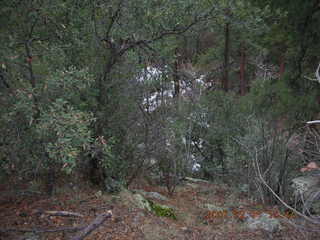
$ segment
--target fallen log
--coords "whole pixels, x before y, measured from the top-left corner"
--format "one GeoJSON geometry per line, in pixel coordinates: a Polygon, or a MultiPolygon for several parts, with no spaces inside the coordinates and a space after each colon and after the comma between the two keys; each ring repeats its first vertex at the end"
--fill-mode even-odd
{"type": "Polygon", "coordinates": [[[85,226],[77,226],[73,227],[63,227],[52,229],[43,229],[39,228],[27,229],[13,229],[15,228],[1,229],[0,227],[0,233],[18,232],[24,232],[22,233],[30,232],[38,234],[36,233],[44,233],[57,232],[66,231],[73,232],[82,230],[87,227],[85,226]]]}
{"type": "Polygon", "coordinates": [[[72,232],[80,231],[77,235],[72,238],[71,240],[81,240],[88,236],[88,235],[106,221],[107,219],[112,217],[112,212],[110,209],[107,213],[101,214],[96,217],[89,225],[85,226],[66,227],[62,227],[53,229],[43,229],[39,228],[27,229],[17,229],[13,228],[1,229],[0,227],[0,233],[19,232],[25,232],[23,233],[30,232],[35,233],[35,234],[59,232],[63,231],[72,232]]]}
{"type": "Polygon", "coordinates": [[[104,213],[97,216],[87,227],[80,231],[77,235],[70,239],[73,240],[82,240],[86,237],[97,228],[107,220],[107,219],[112,217],[112,211],[110,210],[106,213],[104,213]]]}
{"type": "Polygon", "coordinates": [[[66,211],[44,211],[41,213],[46,214],[50,216],[60,216],[67,217],[71,216],[76,217],[84,217],[83,215],[78,213],[66,211]]]}

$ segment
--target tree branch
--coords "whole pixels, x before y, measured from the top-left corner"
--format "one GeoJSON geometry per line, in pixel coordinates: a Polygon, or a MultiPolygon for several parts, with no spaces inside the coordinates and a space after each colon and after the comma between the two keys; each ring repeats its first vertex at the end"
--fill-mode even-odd
{"type": "Polygon", "coordinates": [[[207,13],[202,16],[198,17],[196,16],[192,22],[186,26],[181,28],[177,28],[177,27],[170,30],[164,30],[166,31],[160,33],[156,36],[148,40],[141,40],[130,42],[130,44],[124,48],[120,50],[119,55],[120,57],[130,50],[141,45],[147,46],[150,44],[160,40],[168,36],[175,35],[180,35],[186,32],[190,29],[195,25],[201,22],[209,17],[215,9],[214,5],[207,13]]]}
{"type": "Polygon", "coordinates": [[[109,36],[113,26],[115,22],[118,18],[120,14],[122,8],[123,0],[120,0],[116,11],[115,12],[110,18],[110,22],[108,27],[107,28],[106,34],[105,37],[107,39],[109,39],[109,36]]]}
{"type": "Polygon", "coordinates": [[[78,213],[66,211],[43,211],[39,210],[41,211],[36,211],[36,213],[41,214],[46,214],[50,216],[61,216],[65,217],[69,216],[76,217],[84,217],[83,215],[78,213]]]}
{"type": "Polygon", "coordinates": [[[262,183],[272,194],[276,199],[288,209],[289,209],[293,212],[299,216],[303,218],[309,222],[315,224],[319,224],[320,222],[313,219],[298,211],[290,206],[279,197],[279,195],[273,191],[273,190],[266,182],[261,173],[261,172],[257,157],[257,150],[256,152],[256,156],[254,160],[257,168],[258,177],[259,179],[262,183]]]}
{"type": "Polygon", "coordinates": [[[52,229],[42,229],[38,228],[30,229],[15,229],[11,228],[5,229],[0,229],[1,234],[2,233],[15,232],[20,232],[24,233],[28,232],[37,233],[57,232],[66,231],[72,232],[75,231],[79,231],[87,227],[85,226],[76,226],[74,227],[64,227],[52,229]]]}
{"type": "Polygon", "coordinates": [[[81,240],[85,238],[87,236],[93,231],[106,221],[107,219],[112,217],[112,212],[110,209],[108,212],[97,216],[89,225],[78,234],[72,238],[70,239],[73,240],[81,240]]]}
{"type": "Polygon", "coordinates": [[[305,78],[311,81],[318,81],[316,82],[320,83],[320,62],[316,70],[315,74],[316,78],[314,79],[315,78],[310,78],[305,76],[305,78]]]}
{"type": "Polygon", "coordinates": [[[42,229],[38,228],[30,229],[15,229],[11,228],[5,229],[0,229],[0,233],[18,232],[27,233],[25,232],[30,232],[38,234],[45,233],[50,233],[66,231],[71,232],[78,231],[82,231],[70,240],[82,240],[98,227],[106,221],[107,219],[112,217],[112,213],[110,209],[107,213],[104,213],[97,216],[89,225],[85,226],[65,227],[58,228],[52,229],[42,229]]]}

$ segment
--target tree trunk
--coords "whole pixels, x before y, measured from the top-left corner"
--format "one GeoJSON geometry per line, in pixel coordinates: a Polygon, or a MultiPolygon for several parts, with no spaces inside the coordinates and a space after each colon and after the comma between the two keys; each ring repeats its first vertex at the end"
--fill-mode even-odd
{"type": "Polygon", "coordinates": [[[283,53],[280,57],[279,72],[279,78],[282,78],[285,71],[285,58],[283,53]]]}
{"type": "Polygon", "coordinates": [[[30,40],[27,40],[25,43],[25,48],[26,56],[27,68],[29,72],[29,80],[31,85],[33,89],[36,87],[36,82],[33,70],[32,60],[33,60],[30,47],[30,40]]]}
{"type": "Polygon", "coordinates": [[[229,89],[229,55],[230,41],[229,37],[230,27],[230,23],[226,23],[225,28],[225,41],[224,58],[224,74],[222,84],[223,89],[226,93],[229,89]]]}
{"type": "MultiPolygon", "coordinates": [[[[109,98],[108,94],[110,86],[106,87],[109,82],[109,86],[110,84],[110,77],[113,67],[117,62],[118,61],[118,57],[114,51],[110,51],[110,54],[108,59],[104,66],[103,73],[98,77],[97,82],[98,91],[97,100],[97,111],[98,113],[102,113],[104,111],[104,107],[108,105],[108,98],[109,98]]],[[[107,128],[106,123],[106,119],[103,118],[105,117],[99,117],[101,118],[97,118],[95,134],[97,136],[102,136],[103,134],[103,129],[107,128]]]]}
{"type": "Polygon", "coordinates": [[[179,52],[178,54],[178,50],[176,47],[175,52],[175,57],[173,73],[174,89],[174,97],[179,97],[180,91],[180,84],[178,71],[179,59],[178,61],[179,55],[178,57],[179,52]]]}
{"type": "MultiPolygon", "coordinates": [[[[106,110],[106,106],[109,106],[110,102],[110,95],[109,97],[111,85],[110,81],[113,68],[114,65],[118,62],[119,56],[117,55],[117,51],[113,45],[110,45],[107,50],[107,59],[104,65],[103,71],[102,71],[101,75],[97,77],[96,82],[97,80],[97,85],[98,95],[96,96],[97,104],[96,115],[97,120],[94,127],[95,129],[94,135],[97,138],[101,136],[105,136],[105,131],[108,127],[108,119],[106,113],[105,115],[106,110]]],[[[99,153],[96,157],[91,157],[90,161],[89,168],[90,179],[93,184],[104,187],[104,182],[106,178],[104,170],[100,163],[102,157],[99,153]]]]}
{"type": "Polygon", "coordinates": [[[246,55],[244,43],[241,43],[240,50],[240,95],[243,96],[247,93],[247,83],[245,75],[246,59],[246,55]]]}

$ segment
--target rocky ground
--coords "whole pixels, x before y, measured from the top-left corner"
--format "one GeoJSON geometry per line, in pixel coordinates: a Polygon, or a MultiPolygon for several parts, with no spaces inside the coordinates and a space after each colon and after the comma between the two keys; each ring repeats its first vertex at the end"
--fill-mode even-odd
{"type": "Polygon", "coordinates": [[[301,226],[302,221],[297,217],[280,213],[276,207],[269,207],[253,202],[244,194],[224,184],[216,184],[190,179],[177,187],[176,192],[173,196],[168,196],[165,188],[160,186],[152,186],[145,184],[141,181],[132,185],[129,190],[124,190],[120,193],[115,195],[105,194],[89,186],[63,188],[59,188],[55,196],[51,197],[46,196],[25,186],[24,190],[10,190],[8,186],[3,184],[0,190],[0,239],[48,240],[71,239],[79,234],[83,229],[108,210],[112,210],[112,218],[107,218],[99,227],[89,234],[85,239],[100,240],[128,240],[132,239],[151,240],[175,240],[191,239],[195,240],[266,239],[320,239],[318,233],[303,230],[291,224],[295,223],[301,226]],[[167,206],[174,215],[160,216],[162,212],[156,212],[138,201],[142,200],[147,204],[151,203],[155,206],[167,206]],[[265,218],[267,222],[261,222],[263,213],[267,214],[265,218]],[[56,216],[64,212],[68,216],[56,216]]]}

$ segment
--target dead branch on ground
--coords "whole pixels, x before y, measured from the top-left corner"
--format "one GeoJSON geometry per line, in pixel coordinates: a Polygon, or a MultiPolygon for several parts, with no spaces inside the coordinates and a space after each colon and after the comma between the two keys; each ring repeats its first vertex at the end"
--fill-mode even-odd
{"type": "Polygon", "coordinates": [[[79,231],[87,227],[85,226],[77,226],[73,227],[64,227],[52,229],[42,229],[38,228],[28,229],[16,229],[12,228],[4,229],[0,229],[0,233],[18,232],[26,233],[29,232],[36,233],[34,234],[47,233],[60,232],[65,231],[72,232],[79,231]]]}
{"type": "MultiPolygon", "coordinates": [[[[0,227],[0,233],[19,232],[25,233],[27,232],[31,232],[36,234],[47,233],[60,232],[64,231],[71,232],[82,231],[77,234],[77,235],[70,239],[73,240],[82,240],[107,220],[107,219],[112,217],[112,211],[110,210],[105,213],[98,215],[89,225],[83,226],[67,227],[63,227],[52,229],[42,229],[38,228],[28,229],[13,229],[15,228],[1,229],[0,227]]],[[[80,215],[80,214],[70,213],[72,212],[58,211],[47,211],[45,212],[49,212],[57,214],[57,213],[62,214],[60,213],[67,214],[62,216],[67,216],[68,214],[72,216],[76,216],[80,215]]]]}
{"type": "Polygon", "coordinates": [[[38,210],[34,213],[39,214],[46,214],[50,216],[54,216],[71,217],[84,217],[83,215],[78,213],[66,211],[46,211],[38,210]]]}
{"type": "Polygon", "coordinates": [[[84,229],[71,239],[72,240],[81,240],[88,236],[88,235],[102,224],[107,220],[107,219],[112,217],[112,211],[110,210],[106,213],[102,213],[104,214],[99,215],[84,229]]]}

